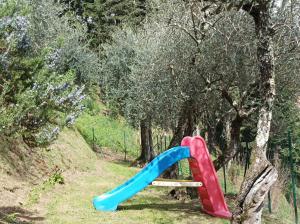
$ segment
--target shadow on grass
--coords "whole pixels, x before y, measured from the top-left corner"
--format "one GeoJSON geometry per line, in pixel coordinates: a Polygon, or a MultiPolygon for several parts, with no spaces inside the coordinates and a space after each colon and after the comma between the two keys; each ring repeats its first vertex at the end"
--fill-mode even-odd
{"type": "Polygon", "coordinates": [[[193,204],[191,207],[190,203],[186,204],[181,203],[177,204],[173,204],[155,203],[144,203],[142,204],[125,205],[121,205],[117,208],[120,210],[138,210],[149,209],[171,211],[178,211],[191,212],[191,213],[195,212],[199,212],[200,206],[196,208],[193,204]]]}
{"type": "Polygon", "coordinates": [[[124,158],[122,161],[122,159],[118,159],[118,160],[111,161],[114,163],[118,165],[121,165],[127,167],[131,167],[131,162],[127,160],[125,162],[124,158]]]}
{"type": "Polygon", "coordinates": [[[176,203],[150,203],[146,203],[127,205],[119,205],[118,210],[128,211],[131,210],[136,211],[140,211],[145,209],[149,209],[153,210],[170,212],[178,214],[177,215],[177,219],[182,220],[180,219],[185,220],[188,216],[192,216],[200,218],[199,221],[209,221],[209,223],[213,223],[220,218],[216,217],[214,217],[203,212],[201,206],[197,200],[193,200],[193,201],[185,203],[180,202],[176,203]]]}
{"type": "Polygon", "coordinates": [[[20,207],[0,207],[0,223],[19,224],[26,224],[35,223],[38,221],[43,221],[44,219],[44,217],[37,216],[31,211],[24,209],[20,207]]]}
{"type": "Polygon", "coordinates": [[[178,202],[179,203],[147,203],[139,204],[125,205],[121,205],[117,208],[120,210],[138,210],[149,209],[161,211],[181,212],[183,212],[190,215],[197,215],[202,216],[206,214],[201,212],[201,207],[198,203],[198,206],[195,202],[183,203],[178,202]]]}

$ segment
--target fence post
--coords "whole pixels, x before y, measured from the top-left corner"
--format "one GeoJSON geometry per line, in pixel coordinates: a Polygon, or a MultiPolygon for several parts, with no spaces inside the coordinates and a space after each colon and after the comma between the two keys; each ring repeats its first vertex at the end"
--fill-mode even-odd
{"type": "Polygon", "coordinates": [[[125,153],[124,158],[125,162],[127,159],[127,152],[126,139],[126,133],[124,130],[124,149],[125,153]]]}
{"type": "Polygon", "coordinates": [[[248,143],[246,140],[246,157],[245,162],[244,173],[244,177],[245,177],[247,169],[248,169],[249,160],[249,156],[250,152],[249,151],[248,143]]]}
{"type": "Polygon", "coordinates": [[[180,161],[178,161],[178,172],[179,176],[183,176],[182,169],[180,161]]]}
{"type": "Polygon", "coordinates": [[[159,155],[160,152],[159,139],[158,135],[156,135],[156,140],[157,152],[159,155]]]}
{"type": "Polygon", "coordinates": [[[224,184],[224,189],[225,195],[227,193],[227,189],[226,176],[226,168],[224,164],[223,166],[223,170],[224,184]]]}
{"type": "MultiPolygon", "coordinates": [[[[271,194],[271,190],[269,190],[268,195],[268,207],[269,213],[272,213],[272,205],[271,194]]],[[[271,153],[273,152],[272,147],[269,149],[269,153],[267,153],[267,159],[273,164],[271,165],[275,165],[273,163],[274,155],[271,153]]]]}
{"type": "Polygon", "coordinates": [[[289,154],[290,165],[291,173],[292,183],[293,199],[294,208],[295,216],[295,223],[298,224],[298,214],[297,209],[296,192],[296,186],[294,172],[294,168],[292,154],[292,147],[291,132],[289,128],[288,133],[288,138],[289,154]]]}
{"type": "Polygon", "coordinates": [[[269,213],[272,213],[272,206],[271,195],[271,191],[269,191],[268,194],[268,207],[269,213]]]}
{"type": "Polygon", "coordinates": [[[163,151],[163,145],[162,136],[160,134],[160,149],[162,153],[163,151]]]}
{"type": "Polygon", "coordinates": [[[95,137],[94,128],[92,128],[92,148],[94,152],[95,150],[95,137]]]}
{"type": "Polygon", "coordinates": [[[165,134],[164,136],[164,141],[165,147],[164,151],[166,151],[167,147],[167,138],[165,134]]]}

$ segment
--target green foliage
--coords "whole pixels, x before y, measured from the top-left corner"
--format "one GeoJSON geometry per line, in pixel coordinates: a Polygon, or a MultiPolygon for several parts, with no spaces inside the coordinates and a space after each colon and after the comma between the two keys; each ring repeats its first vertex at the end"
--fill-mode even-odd
{"type": "Polygon", "coordinates": [[[108,105],[110,110],[120,112],[124,115],[125,107],[125,103],[128,97],[128,91],[133,91],[132,88],[133,84],[130,78],[131,71],[131,67],[135,62],[136,58],[135,47],[137,41],[135,35],[132,31],[124,32],[119,30],[119,32],[114,33],[113,36],[114,44],[111,45],[107,44],[103,45],[105,57],[103,61],[102,72],[103,73],[102,78],[103,87],[105,94],[105,100],[108,105]]]}
{"type": "MultiPolygon", "coordinates": [[[[299,107],[297,103],[297,93],[295,88],[292,84],[282,90],[279,84],[278,92],[279,93],[276,99],[273,112],[273,117],[271,131],[271,135],[269,143],[269,147],[271,151],[275,151],[276,147],[280,149],[279,153],[281,157],[283,164],[288,167],[290,166],[289,150],[288,141],[288,130],[292,131],[291,132],[292,144],[292,157],[295,164],[295,172],[298,177],[300,174],[300,170],[299,168],[300,162],[300,112],[299,107]]],[[[289,80],[292,82],[294,80],[289,80]]]]}
{"type": "Polygon", "coordinates": [[[101,109],[100,108],[99,104],[93,99],[91,97],[87,97],[87,99],[85,101],[85,106],[87,110],[87,113],[93,116],[95,116],[99,114],[101,109]]]}
{"type": "MultiPolygon", "coordinates": [[[[4,217],[2,217],[1,218],[1,222],[2,220],[8,223],[18,223],[18,222],[17,218],[16,213],[12,213],[12,214],[5,215],[4,213],[4,217]]],[[[2,213],[1,215],[2,216],[2,213]]]]}
{"type": "Polygon", "coordinates": [[[90,35],[92,40],[92,46],[97,46],[100,44],[111,40],[111,34],[116,28],[121,26],[125,24],[132,26],[139,25],[146,15],[147,9],[146,1],[142,0],[130,1],[132,0],[122,0],[118,1],[110,0],[95,0],[91,2],[87,0],[84,4],[84,16],[89,18],[90,35]]]}
{"type": "MultiPolygon", "coordinates": [[[[103,59],[103,84],[106,94],[105,99],[112,108],[118,108],[133,125],[150,116],[154,124],[164,129],[174,128],[183,107],[191,106],[197,119],[201,118],[211,126],[226,113],[232,109],[222,97],[220,89],[227,89],[232,96],[234,103],[237,103],[242,94],[248,87],[249,82],[255,77],[256,68],[254,64],[255,58],[249,56],[254,54],[253,49],[249,48],[237,51],[238,46],[242,46],[249,42],[254,43],[253,35],[250,30],[240,27],[238,31],[233,27],[225,26],[232,22],[236,24],[240,22],[246,23],[248,18],[242,14],[230,15],[222,20],[215,18],[211,19],[210,23],[215,23],[220,33],[211,29],[206,30],[201,26],[194,28],[200,30],[198,34],[203,35],[203,39],[199,37],[191,38],[194,34],[192,30],[193,26],[190,9],[184,2],[170,2],[158,3],[154,14],[149,14],[143,27],[136,30],[126,27],[117,30],[112,36],[112,43],[103,45],[105,59],[103,59]],[[227,43],[224,35],[230,36],[232,42],[227,43]]],[[[243,101],[251,101],[247,95],[243,101]]],[[[200,18],[197,24],[204,23],[200,18]]]]}
{"type": "Polygon", "coordinates": [[[118,108],[130,122],[136,125],[140,120],[150,116],[154,123],[164,128],[169,126],[178,113],[183,100],[189,96],[185,93],[191,89],[185,87],[185,81],[189,78],[183,75],[184,71],[179,71],[185,68],[188,61],[180,61],[182,58],[194,53],[192,48],[185,48],[185,45],[180,46],[175,43],[180,38],[184,44],[185,38],[173,30],[165,28],[163,24],[145,24],[145,28],[138,33],[129,28],[117,31],[112,35],[113,43],[110,45],[103,45],[104,51],[106,57],[103,61],[103,82],[106,95],[105,99],[109,104],[111,108],[118,108]],[[170,67],[174,64],[178,68],[178,72],[173,73],[170,67]]]}
{"type": "Polygon", "coordinates": [[[10,16],[17,12],[21,16],[29,15],[28,14],[31,10],[31,8],[27,1],[17,0],[13,0],[7,1],[5,0],[0,2],[0,16],[10,16]]]}
{"type": "Polygon", "coordinates": [[[0,12],[0,85],[0,134],[12,135],[19,132],[29,144],[46,144],[53,140],[64,126],[72,124],[83,108],[82,101],[84,97],[84,87],[99,78],[99,60],[97,55],[88,49],[84,26],[74,22],[74,15],[57,16],[61,9],[58,5],[47,1],[34,1],[30,3],[25,0],[18,1],[5,1],[0,12]]]}
{"type": "Polygon", "coordinates": [[[89,40],[86,33],[87,31],[85,24],[77,20],[74,13],[70,13],[60,16],[56,15],[62,13],[63,9],[57,4],[54,5],[47,1],[36,1],[34,6],[40,10],[35,10],[32,14],[32,27],[33,25],[32,34],[34,41],[42,46],[45,53],[46,51],[45,60],[50,70],[59,73],[64,73],[71,69],[76,72],[76,80],[78,84],[84,84],[97,82],[99,78],[100,64],[98,55],[89,49],[89,40]]]}
{"type": "Polygon", "coordinates": [[[77,0],[64,0],[59,2],[62,3],[63,7],[62,13],[65,14],[71,13],[75,13],[79,22],[87,24],[87,33],[91,41],[90,44],[93,49],[97,51],[100,44],[111,41],[111,35],[117,27],[120,27],[126,24],[133,27],[139,26],[142,22],[146,14],[149,10],[149,6],[145,0],[121,0],[117,1],[111,0],[85,0],[81,1],[77,0]]]}

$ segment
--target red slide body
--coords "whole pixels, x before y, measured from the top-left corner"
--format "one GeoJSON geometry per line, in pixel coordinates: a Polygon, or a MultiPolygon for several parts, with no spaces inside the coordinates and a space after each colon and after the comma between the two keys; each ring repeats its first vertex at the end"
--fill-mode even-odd
{"type": "Polygon", "coordinates": [[[181,141],[181,146],[186,146],[190,147],[190,151],[191,157],[189,160],[190,169],[191,169],[194,181],[200,181],[204,185],[198,188],[198,194],[203,207],[203,211],[211,215],[224,218],[231,218],[232,216],[231,212],[229,211],[226,203],[224,197],[220,184],[218,180],[218,177],[213,164],[208,150],[205,142],[203,138],[199,136],[194,137],[186,137],[181,141]]]}

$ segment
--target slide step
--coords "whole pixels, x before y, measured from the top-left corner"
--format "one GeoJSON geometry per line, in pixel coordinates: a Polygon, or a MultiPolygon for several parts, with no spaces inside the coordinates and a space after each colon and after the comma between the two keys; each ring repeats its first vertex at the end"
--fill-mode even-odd
{"type": "Polygon", "coordinates": [[[197,182],[190,180],[178,180],[162,179],[156,179],[158,180],[151,182],[152,186],[172,187],[199,187],[203,186],[202,182],[197,182]]]}

